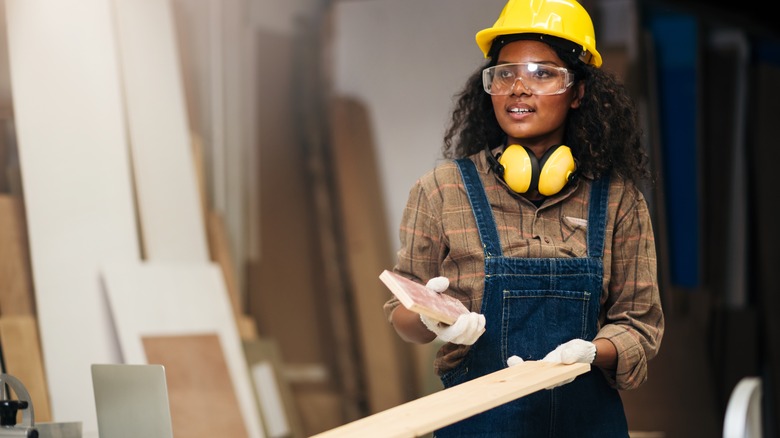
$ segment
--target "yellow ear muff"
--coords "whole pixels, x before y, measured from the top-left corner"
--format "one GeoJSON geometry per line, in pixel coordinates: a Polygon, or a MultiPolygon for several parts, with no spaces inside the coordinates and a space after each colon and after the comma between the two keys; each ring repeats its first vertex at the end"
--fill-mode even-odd
{"type": "Polygon", "coordinates": [[[534,189],[544,196],[551,196],[561,191],[571,179],[576,169],[576,163],[569,147],[564,145],[556,145],[547,150],[541,159],[537,159],[533,152],[521,145],[514,144],[509,146],[498,156],[498,160],[504,180],[510,189],[518,193],[525,193],[534,189]]]}
{"type": "Polygon", "coordinates": [[[570,180],[572,175],[576,169],[576,165],[573,156],[569,147],[561,145],[548,155],[546,161],[543,162],[539,177],[538,188],[539,193],[545,196],[550,196],[559,192],[570,180]]]}
{"type": "Polygon", "coordinates": [[[530,187],[534,173],[534,165],[536,161],[532,154],[523,147],[515,144],[507,147],[500,155],[498,161],[503,166],[504,172],[503,177],[509,188],[518,193],[524,193],[528,191],[530,187]]]}

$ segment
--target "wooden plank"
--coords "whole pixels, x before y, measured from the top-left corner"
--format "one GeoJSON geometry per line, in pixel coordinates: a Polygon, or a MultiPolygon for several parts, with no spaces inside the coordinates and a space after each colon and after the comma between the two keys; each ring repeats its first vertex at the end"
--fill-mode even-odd
{"type": "Polygon", "coordinates": [[[336,187],[343,240],[342,244],[350,290],[354,292],[349,297],[354,312],[355,328],[363,365],[370,413],[378,412],[412,399],[414,393],[407,367],[402,366],[410,357],[410,345],[402,342],[384,316],[382,306],[390,296],[375,275],[393,264],[393,255],[387,230],[386,217],[373,139],[372,127],[365,107],[357,101],[339,98],[329,101],[332,148],[331,160],[336,187]]]}
{"type": "MultiPolygon", "coordinates": [[[[245,357],[234,317],[229,304],[222,274],[219,266],[213,263],[182,263],[147,262],[143,263],[108,263],[103,266],[102,272],[110,306],[125,363],[148,363],[141,336],[189,335],[216,332],[219,336],[233,387],[249,437],[264,437],[259,409],[253,394],[245,357]]],[[[224,407],[214,406],[208,415],[219,415],[224,407]]]]}
{"type": "Polygon", "coordinates": [[[189,129],[170,0],[113,0],[116,12],[117,33],[127,114],[128,126],[137,194],[138,209],[145,258],[149,260],[204,262],[209,260],[206,232],[189,129]]]}
{"type": "Polygon", "coordinates": [[[17,143],[23,185],[37,316],[53,417],[59,422],[82,421],[84,437],[96,436],[97,426],[90,370],[91,363],[116,363],[119,359],[119,351],[99,281],[98,266],[103,260],[134,261],[140,258],[124,116],[112,13],[109,0],[10,0],[5,2],[7,18],[10,68],[17,143]]]}
{"type": "Polygon", "coordinates": [[[590,365],[581,363],[569,365],[557,364],[539,361],[531,361],[518,364],[438,392],[417,399],[314,436],[311,438],[346,438],[350,437],[395,438],[417,437],[511,401],[548,387],[584,373],[590,370],[590,365]]]}
{"type": "Polygon", "coordinates": [[[31,315],[0,316],[0,344],[2,348],[2,353],[5,373],[12,375],[22,382],[29,394],[34,410],[35,422],[47,422],[52,420],[48,389],[44,371],[36,319],[31,315]]]}
{"type": "Polygon", "coordinates": [[[470,313],[462,302],[451,296],[432,291],[423,285],[388,270],[384,270],[379,277],[382,281],[407,309],[440,321],[446,324],[453,324],[460,315],[470,313]]]}
{"type": "Polygon", "coordinates": [[[19,315],[27,315],[31,316],[35,314],[34,301],[27,243],[26,228],[24,224],[21,200],[12,196],[0,194],[0,247],[0,315],[6,316],[19,315]]]}
{"type": "Polygon", "coordinates": [[[241,417],[239,404],[231,383],[223,349],[217,332],[204,334],[163,336],[151,335],[141,337],[144,349],[149,364],[162,364],[165,368],[173,431],[175,436],[194,438],[210,438],[219,436],[234,437],[246,437],[247,431],[241,417]]]}

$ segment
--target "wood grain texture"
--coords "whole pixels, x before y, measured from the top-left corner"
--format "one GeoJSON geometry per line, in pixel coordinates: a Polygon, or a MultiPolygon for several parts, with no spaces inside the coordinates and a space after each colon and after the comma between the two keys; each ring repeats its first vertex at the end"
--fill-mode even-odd
{"type": "Polygon", "coordinates": [[[461,314],[470,313],[462,302],[451,296],[434,292],[422,285],[391,271],[385,270],[378,276],[382,281],[407,309],[430,317],[446,324],[453,324],[461,314]]]}
{"type": "Polygon", "coordinates": [[[52,420],[48,389],[43,366],[43,359],[41,354],[37,323],[32,315],[0,316],[0,344],[2,348],[4,371],[20,380],[29,393],[34,410],[35,422],[47,422],[52,420]]]}
{"type": "Polygon", "coordinates": [[[522,397],[589,371],[590,365],[581,363],[569,365],[533,361],[506,368],[450,388],[446,389],[313,436],[313,438],[407,438],[418,437],[500,405],[522,397]]]}
{"type": "Polygon", "coordinates": [[[0,194],[0,315],[6,316],[19,315],[27,315],[31,316],[35,314],[34,301],[27,243],[26,227],[23,218],[22,204],[20,199],[9,195],[0,194]]]}
{"type": "Polygon", "coordinates": [[[165,369],[174,436],[194,438],[233,437],[247,437],[248,434],[241,416],[239,404],[230,379],[225,357],[218,334],[163,336],[141,336],[148,363],[164,365],[165,369]]]}

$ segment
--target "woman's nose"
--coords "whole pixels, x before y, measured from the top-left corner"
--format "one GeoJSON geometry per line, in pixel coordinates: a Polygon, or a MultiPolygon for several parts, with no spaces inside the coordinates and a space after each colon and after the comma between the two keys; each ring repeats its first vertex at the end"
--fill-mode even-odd
{"type": "Polygon", "coordinates": [[[522,80],[523,79],[519,77],[517,78],[516,78],[512,86],[511,93],[511,94],[516,95],[527,94],[531,94],[530,90],[527,88],[522,80]],[[518,83],[520,84],[518,88],[518,83]]]}

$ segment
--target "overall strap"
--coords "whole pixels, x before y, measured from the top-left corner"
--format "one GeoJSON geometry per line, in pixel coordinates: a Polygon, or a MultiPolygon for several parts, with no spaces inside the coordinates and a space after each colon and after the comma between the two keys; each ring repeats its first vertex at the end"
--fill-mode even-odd
{"type": "Polygon", "coordinates": [[[600,258],[603,256],[605,236],[605,231],[608,212],[609,175],[606,175],[594,181],[591,187],[589,209],[587,244],[589,257],[595,257],[600,258]]]}
{"type": "Polygon", "coordinates": [[[491,208],[474,163],[469,158],[461,158],[454,161],[458,164],[467,194],[469,198],[479,232],[484,252],[485,259],[502,256],[500,241],[491,208]]]}

